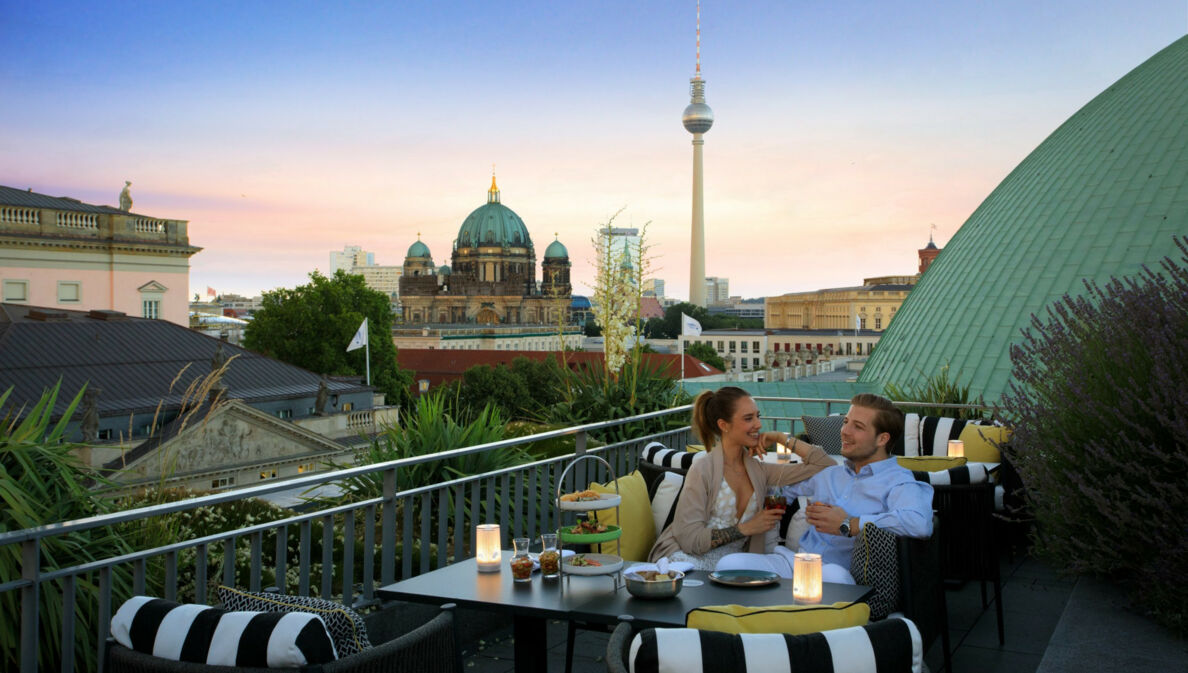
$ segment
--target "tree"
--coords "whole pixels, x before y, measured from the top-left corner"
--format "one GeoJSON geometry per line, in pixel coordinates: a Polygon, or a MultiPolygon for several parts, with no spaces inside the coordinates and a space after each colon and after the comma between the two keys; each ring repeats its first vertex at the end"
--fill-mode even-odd
{"type": "Polygon", "coordinates": [[[710,329],[712,318],[705,308],[686,302],[682,302],[671,306],[666,309],[658,338],[677,338],[681,332],[681,317],[683,313],[697,320],[704,329],[710,329]]]}
{"type": "Polygon", "coordinates": [[[366,369],[366,348],[347,352],[346,347],[364,319],[368,320],[372,385],[386,395],[388,402],[406,406],[411,400],[412,373],[399,366],[395,347],[391,338],[392,315],[388,296],[367,287],[362,276],[348,274],[339,269],[330,279],[315,271],[310,274],[310,283],[290,289],[285,288],[263,293],[262,304],[245,330],[244,341],[245,347],[314,372],[333,375],[362,376],[366,369]]]}
{"type": "Polygon", "coordinates": [[[724,360],[713,348],[710,344],[703,342],[692,343],[685,350],[685,354],[696,358],[711,366],[723,371],[728,371],[724,360]]]}

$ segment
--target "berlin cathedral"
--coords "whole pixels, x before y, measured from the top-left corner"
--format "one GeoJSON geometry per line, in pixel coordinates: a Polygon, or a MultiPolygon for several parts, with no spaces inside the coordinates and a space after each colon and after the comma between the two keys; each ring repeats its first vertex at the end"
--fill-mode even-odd
{"type": "Polygon", "coordinates": [[[472,212],[463,222],[453,245],[450,265],[435,266],[429,248],[418,239],[408,250],[399,284],[404,323],[409,324],[531,325],[538,324],[557,324],[566,313],[571,300],[570,262],[567,250],[557,239],[547,246],[541,266],[542,276],[538,284],[536,277],[536,255],[533,242],[521,218],[500,202],[500,193],[493,175],[486,203],[472,212]]]}

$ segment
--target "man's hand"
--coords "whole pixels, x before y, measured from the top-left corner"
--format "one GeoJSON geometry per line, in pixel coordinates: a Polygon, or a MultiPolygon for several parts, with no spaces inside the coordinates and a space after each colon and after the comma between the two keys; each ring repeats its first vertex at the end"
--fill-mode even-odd
{"type": "Polygon", "coordinates": [[[849,517],[844,509],[817,501],[809,504],[806,508],[806,521],[820,533],[838,535],[841,523],[849,517]]]}
{"type": "Polygon", "coordinates": [[[748,536],[764,533],[776,527],[779,523],[784,513],[783,509],[765,509],[760,511],[750,519],[737,525],[741,532],[748,536]]]}

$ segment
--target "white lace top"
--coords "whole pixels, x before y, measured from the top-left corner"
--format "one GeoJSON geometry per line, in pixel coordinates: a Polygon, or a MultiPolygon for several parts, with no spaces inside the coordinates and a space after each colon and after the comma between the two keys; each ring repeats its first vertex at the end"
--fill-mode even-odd
{"type": "MultiPolygon", "coordinates": [[[[720,529],[737,525],[752,518],[759,509],[759,499],[754,492],[741,517],[736,517],[737,505],[737,496],[724,477],[719,488],[710,519],[707,524],[710,529],[720,529]]],[[[695,556],[679,551],[671,555],[670,560],[691,562],[699,570],[714,570],[719,560],[730,553],[743,552],[748,539],[744,538],[711,549],[702,556],[695,556]]]]}

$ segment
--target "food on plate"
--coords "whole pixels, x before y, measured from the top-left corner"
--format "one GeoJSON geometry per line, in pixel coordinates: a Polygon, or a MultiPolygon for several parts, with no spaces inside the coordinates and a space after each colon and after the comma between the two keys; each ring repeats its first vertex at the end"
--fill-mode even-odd
{"type": "Polygon", "coordinates": [[[594,521],[582,520],[568,530],[569,533],[575,535],[584,535],[605,533],[609,530],[606,525],[594,521]]]}
{"type": "Polygon", "coordinates": [[[586,490],[581,492],[566,494],[561,496],[561,501],[570,502],[590,501],[599,500],[600,498],[599,494],[595,491],[591,490],[586,490]]]}
{"type": "Polygon", "coordinates": [[[573,566],[584,567],[601,567],[602,564],[596,560],[588,558],[582,554],[577,554],[572,557],[568,563],[573,566]]]}

